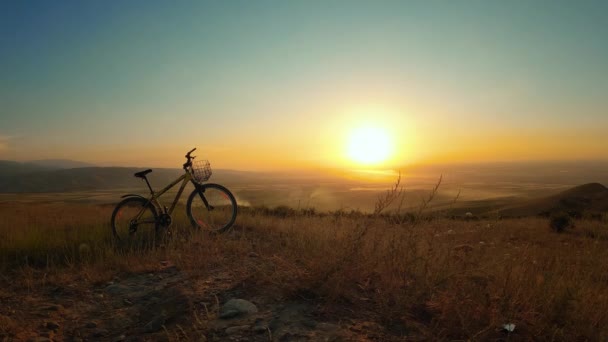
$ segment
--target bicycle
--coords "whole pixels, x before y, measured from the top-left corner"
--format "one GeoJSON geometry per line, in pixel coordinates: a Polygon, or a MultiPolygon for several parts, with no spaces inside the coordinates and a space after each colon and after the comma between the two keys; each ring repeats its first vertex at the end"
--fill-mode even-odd
{"type": "Polygon", "coordinates": [[[168,229],[173,221],[171,216],[186,185],[191,182],[195,188],[188,198],[186,205],[186,213],[192,226],[196,229],[203,229],[220,233],[229,230],[234,224],[237,214],[237,203],[235,197],[228,189],[221,185],[212,183],[204,183],[213,175],[208,160],[193,162],[196,157],[191,155],[196,149],[195,147],[185,155],[186,161],[183,165],[184,174],[157,193],[153,190],[147,178],[147,174],[152,173],[152,168],[138,172],[133,175],[145,181],[150,191],[150,198],[135,194],[127,194],[122,196],[123,200],[118,203],[112,214],[111,223],[113,236],[119,242],[132,242],[136,241],[147,242],[154,241],[162,229],[168,229]],[[180,182],[182,183],[170,208],[161,205],[158,198],[180,182]]]}

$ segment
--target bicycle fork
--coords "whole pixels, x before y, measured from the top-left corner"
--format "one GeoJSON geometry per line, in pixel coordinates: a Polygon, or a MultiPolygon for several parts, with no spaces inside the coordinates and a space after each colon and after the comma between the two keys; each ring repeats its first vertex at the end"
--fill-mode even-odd
{"type": "Polygon", "coordinates": [[[199,185],[195,185],[197,191],[206,208],[210,211],[214,209],[214,207],[213,206],[209,204],[205,196],[204,195],[204,191],[205,193],[204,187],[199,185]]]}

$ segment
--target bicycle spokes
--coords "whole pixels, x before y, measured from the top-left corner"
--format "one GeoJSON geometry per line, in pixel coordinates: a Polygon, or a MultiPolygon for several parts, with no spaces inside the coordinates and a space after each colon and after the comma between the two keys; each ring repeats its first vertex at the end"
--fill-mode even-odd
{"type": "Polygon", "coordinates": [[[214,187],[206,187],[203,192],[197,192],[197,193],[192,200],[191,209],[191,215],[197,225],[202,229],[215,231],[223,229],[231,222],[235,208],[235,206],[230,197],[225,193],[223,189],[214,187]]]}
{"type": "Polygon", "coordinates": [[[138,199],[126,200],[117,208],[112,224],[115,237],[119,241],[131,244],[136,243],[142,245],[153,243],[155,238],[157,222],[154,212],[147,206],[145,201],[138,199]]]}

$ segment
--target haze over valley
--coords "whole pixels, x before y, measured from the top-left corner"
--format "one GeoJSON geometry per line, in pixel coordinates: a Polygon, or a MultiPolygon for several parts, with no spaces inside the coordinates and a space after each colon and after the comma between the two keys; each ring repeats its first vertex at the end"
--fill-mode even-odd
{"type": "MultiPolygon", "coordinates": [[[[240,206],[288,206],[294,208],[314,208],[321,211],[349,210],[372,211],[378,197],[391,187],[401,174],[401,184],[407,195],[406,207],[414,210],[442,176],[441,184],[431,207],[439,210],[448,207],[453,211],[461,213],[468,211],[484,214],[525,203],[531,199],[543,198],[577,186],[589,183],[608,184],[608,162],[596,161],[577,162],[541,162],[454,164],[404,167],[402,171],[390,170],[326,170],[258,172],[220,169],[214,171],[211,181],[229,186],[235,194],[240,206]]],[[[0,201],[49,201],[51,197],[58,201],[83,201],[102,204],[116,202],[121,194],[128,192],[145,193],[147,189],[144,182],[132,175],[147,167],[100,167],[76,161],[49,161],[34,161],[25,163],[0,161],[0,201]]],[[[149,177],[151,183],[157,191],[184,172],[180,169],[154,168],[149,177]]],[[[170,199],[177,189],[173,188],[166,196],[170,199]]],[[[531,211],[523,214],[533,215],[538,213],[531,211]]]]}

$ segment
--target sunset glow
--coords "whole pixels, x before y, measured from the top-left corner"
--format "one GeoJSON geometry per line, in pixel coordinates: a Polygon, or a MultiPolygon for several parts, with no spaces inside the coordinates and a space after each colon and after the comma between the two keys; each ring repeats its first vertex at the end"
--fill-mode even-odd
{"type": "Polygon", "coordinates": [[[348,149],[347,153],[350,159],[357,163],[365,165],[373,165],[385,161],[390,157],[393,150],[392,144],[387,132],[378,127],[368,126],[359,127],[352,131],[348,143],[348,149]]]}
{"type": "Polygon", "coordinates": [[[118,2],[111,6],[101,2],[6,2],[0,6],[0,20],[6,29],[0,31],[0,160],[73,159],[97,165],[179,167],[184,152],[195,146],[215,167],[245,170],[355,167],[366,166],[394,168],[413,163],[450,163],[499,161],[608,159],[607,111],[608,46],[605,42],[607,3],[549,2],[476,2],[472,4],[398,1],[340,2],[286,2],[280,6],[270,2],[187,2],[177,6],[169,2],[152,0],[143,2],[118,2]]]}
{"type": "Polygon", "coordinates": [[[18,340],[314,340],[318,341],[503,340],[608,341],[608,161],[608,0],[179,0],[0,0],[0,275],[0,326],[0,342],[18,340]]]}

